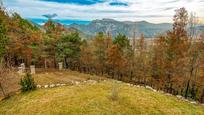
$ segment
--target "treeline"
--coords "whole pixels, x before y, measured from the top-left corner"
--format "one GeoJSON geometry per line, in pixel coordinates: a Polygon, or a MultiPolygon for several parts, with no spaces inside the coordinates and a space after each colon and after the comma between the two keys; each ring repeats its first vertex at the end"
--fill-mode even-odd
{"type": "Polygon", "coordinates": [[[133,39],[130,41],[125,35],[119,34],[113,39],[110,32],[106,33],[99,32],[93,39],[82,39],[77,32],[67,29],[63,26],[50,20],[41,27],[39,27],[22,18],[16,13],[9,16],[3,7],[1,7],[0,12],[0,56],[1,62],[8,66],[18,66],[22,63],[24,63],[28,66],[33,64],[40,68],[57,68],[59,62],[63,62],[65,68],[91,74],[102,75],[127,82],[135,84],[149,85],[157,89],[176,95],[181,95],[185,97],[204,102],[204,34],[198,35],[194,27],[196,18],[192,16],[188,17],[188,12],[183,8],[177,10],[172,20],[174,21],[172,30],[163,35],[158,35],[154,40],[146,40],[142,34],[140,39],[133,39]]]}

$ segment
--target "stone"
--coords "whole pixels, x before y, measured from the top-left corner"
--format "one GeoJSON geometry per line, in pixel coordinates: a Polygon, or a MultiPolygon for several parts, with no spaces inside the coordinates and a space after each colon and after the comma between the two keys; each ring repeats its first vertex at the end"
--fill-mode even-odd
{"type": "Polygon", "coordinates": [[[44,85],[44,88],[48,88],[50,86],[48,85],[44,85]]]}
{"type": "Polygon", "coordinates": [[[116,81],[116,83],[122,83],[122,81],[116,81]]]}
{"type": "Polygon", "coordinates": [[[166,93],[165,94],[165,95],[170,96],[172,96],[172,94],[166,93]]]}
{"type": "Polygon", "coordinates": [[[55,84],[52,84],[48,87],[52,88],[55,87],[55,84]]]}
{"type": "Polygon", "coordinates": [[[141,86],[137,85],[135,86],[139,88],[141,86]]]}
{"type": "Polygon", "coordinates": [[[56,86],[60,86],[62,84],[56,84],[56,86]]]}
{"type": "Polygon", "coordinates": [[[81,83],[77,81],[76,80],[75,84],[78,85],[81,83]]]}
{"type": "Polygon", "coordinates": [[[131,84],[127,83],[126,84],[127,86],[131,86],[131,84]]]}
{"type": "Polygon", "coordinates": [[[158,91],[163,94],[164,94],[164,91],[160,90],[158,91]]]}
{"type": "Polygon", "coordinates": [[[157,92],[157,90],[155,89],[151,90],[154,92],[157,92]]]}
{"type": "Polygon", "coordinates": [[[61,84],[61,86],[65,86],[67,84],[61,84]]]}
{"type": "Polygon", "coordinates": [[[145,86],[145,88],[152,90],[153,90],[153,88],[149,86],[145,86]]]}
{"type": "Polygon", "coordinates": [[[30,68],[31,74],[35,74],[36,73],[35,70],[35,65],[31,65],[30,68]]]}
{"type": "Polygon", "coordinates": [[[23,73],[22,67],[18,67],[18,73],[21,74],[23,73]]]}
{"type": "Polygon", "coordinates": [[[193,101],[189,102],[192,104],[197,104],[197,102],[193,101]]]}
{"type": "Polygon", "coordinates": [[[94,80],[88,80],[87,82],[95,84],[96,83],[98,82],[94,80]]]}
{"type": "Polygon", "coordinates": [[[176,95],[177,98],[181,99],[184,98],[180,95],[176,95]]]}
{"type": "Polygon", "coordinates": [[[58,63],[59,67],[59,70],[62,70],[63,68],[63,63],[61,62],[58,63]]]}
{"type": "Polygon", "coordinates": [[[23,63],[21,63],[22,71],[23,74],[25,71],[25,64],[23,63]]]}
{"type": "Polygon", "coordinates": [[[37,88],[41,88],[41,85],[37,85],[37,88]]]}

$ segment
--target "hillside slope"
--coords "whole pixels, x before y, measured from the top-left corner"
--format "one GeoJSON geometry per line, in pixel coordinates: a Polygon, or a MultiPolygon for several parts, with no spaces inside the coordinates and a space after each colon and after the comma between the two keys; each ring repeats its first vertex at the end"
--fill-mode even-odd
{"type": "Polygon", "coordinates": [[[92,84],[94,83],[84,83],[79,85],[58,87],[57,88],[41,89],[32,92],[24,93],[14,96],[7,100],[0,101],[0,114],[6,114],[10,115],[17,114],[27,114],[31,115],[38,114],[56,114],[89,114],[93,115],[97,114],[129,114],[127,115],[137,114],[190,114],[188,115],[194,114],[198,115],[204,114],[204,106],[198,105],[194,105],[187,102],[182,101],[173,96],[169,96],[143,88],[131,87],[124,83],[118,83],[108,80],[108,81],[92,84]],[[118,92],[119,96],[118,100],[112,101],[110,97],[113,87],[117,87],[119,90],[118,92]]]}

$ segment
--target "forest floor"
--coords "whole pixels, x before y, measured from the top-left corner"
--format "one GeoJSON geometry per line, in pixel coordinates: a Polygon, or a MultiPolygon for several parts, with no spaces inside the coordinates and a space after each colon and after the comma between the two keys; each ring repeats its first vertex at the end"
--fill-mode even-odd
{"type": "Polygon", "coordinates": [[[37,84],[41,85],[63,83],[67,84],[73,81],[79,81],[81,84],[73,85],[68,85],[59,87],[49,88],[39,88],[35,91],[24,93],[20,93],[11,97],[8,99],[0,101],[0,114],[4,115],[5,114],[11,115],[18,114],[22,115],[27,114],[31,115],[38,114],[46,115],[51,114],[51,115],[62,114],[78,114],[76,115],[89,114],[94,115],[105,114],[109,115],[116,114],[126,114],[130,115],[135,114],[175,114],[204,115],[204,106],[197,104],[192,104],[188,102],[179,99],[174,96],[165,95],[159,92],[154,92],[144,87],[138,87],[132,86],[126,83],[120,82],[113,80],[109,80],[103,77],[98,77],[93,75],[83,74],[77,72],[71,71],[50,71],[48,72],[41,72],[33,76],[37,84]],[[91,79],[102,82],[93,83],[83,82],[91,79]],[[111,97],[118,94],[117,99],[113,100],[111,97]]]}

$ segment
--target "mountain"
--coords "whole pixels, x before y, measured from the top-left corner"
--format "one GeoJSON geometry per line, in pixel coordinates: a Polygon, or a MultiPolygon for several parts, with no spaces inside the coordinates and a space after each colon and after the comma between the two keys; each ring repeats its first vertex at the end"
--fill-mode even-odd
{"type": "Polygon", "coordinates": [[[172,28],[172,24],[168,23],[155,24],[144,21],[135,22],[127,21],[118,21],[111,19],[104,19],[100,20],[94,20],[92,21],[88,24],[79,24],[73,23],[75,24],[68,25],[65,27],[72,27],[77,29],[88,35],[94,36],[97,32],[104,32],[111,31],[112,35],[115,36],[119,33],[124,34],[129,37],[132,37],[133,35],[133,33],[134,29],[137,33],[135,34],[139,37],[142,32],[147,38],[151,38],[160,33],[164,33],[166,31],[171,29],[172,28]]]}

